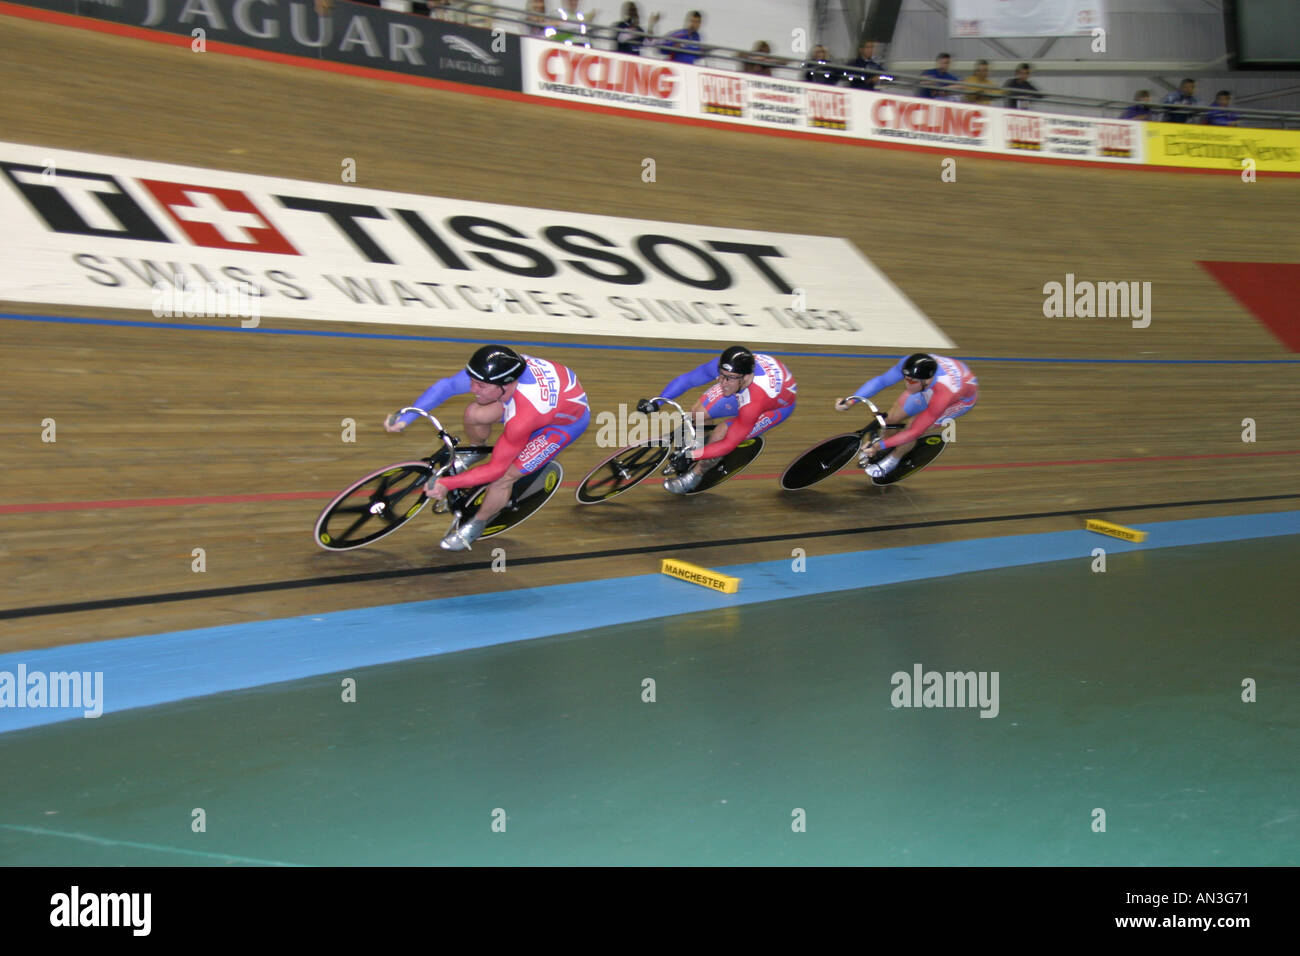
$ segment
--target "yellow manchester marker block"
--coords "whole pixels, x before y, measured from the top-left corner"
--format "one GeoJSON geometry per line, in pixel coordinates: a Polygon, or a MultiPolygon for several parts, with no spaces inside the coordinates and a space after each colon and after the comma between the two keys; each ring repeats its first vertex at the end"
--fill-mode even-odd
{"type": "Polygon", "coordinates": [[[738,591],[742,579],[724,575],[706,568],[674,559],[662,559],[661,573],[724,593],[732,594],[738,591]]]}
{"type": "Polygon", "coordinates": [[[1086,530],[1106,535],[1128,541],[1143,542],[1147,536],[1146,532],[1095,519],[1087,519],[1086,524],[1086,530]]]}

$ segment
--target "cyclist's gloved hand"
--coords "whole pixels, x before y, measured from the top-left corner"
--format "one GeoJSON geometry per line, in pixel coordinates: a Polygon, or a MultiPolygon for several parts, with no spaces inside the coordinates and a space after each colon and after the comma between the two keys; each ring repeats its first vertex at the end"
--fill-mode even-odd
{"type": "Polygon", "coordinates": [[[650,399],[640,399],[637,404],[637,410],[642,413],[647,414],[651,414],[657,411],[659,407],[658,403],[650,399]]]}

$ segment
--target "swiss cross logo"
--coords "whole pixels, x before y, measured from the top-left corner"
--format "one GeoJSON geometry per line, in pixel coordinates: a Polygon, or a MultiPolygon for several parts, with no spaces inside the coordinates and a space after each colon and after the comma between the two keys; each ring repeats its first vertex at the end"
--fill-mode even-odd
{"type": "Polygon", "coordinates": [[[265,218],[245,193],[239,190],[143,179],[140,183],[149,190],[188,238],[196,245],[234,250],[299,255],[290,241],[265,218]]]}

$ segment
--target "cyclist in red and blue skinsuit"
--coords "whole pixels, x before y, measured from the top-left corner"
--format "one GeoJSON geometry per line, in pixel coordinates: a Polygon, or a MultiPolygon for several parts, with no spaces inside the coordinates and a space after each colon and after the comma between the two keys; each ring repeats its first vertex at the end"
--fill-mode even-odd
{"type": "Polygon", "coordinates": [[[731,346],[721,355],[678,377],[666,386],[661,393],[664,398],[675,398],[690,389],[716,379],[716,383],[705,391],[692,410],[693,414],[703,413],[712,419],[734,419],[725,429],[724,434],[699,449],[688,449],[681,453],[697,463],[690,470],[664,482],[665,489],[683,495],[698,486],[704,472],[718,459],[730,453],[744,440],[758,435],[782,422],[793,413],[796,403],[797,384],[790,370],[776,358],[762,353],[753,353],[741,346],[731,346]]]}
{"type": "MultiPolygon", "coordinates": [[[[870,477],[879,478],[889,474],[914,446],[917,439],[935,426],[964,415],[975,406],[979,395],[978,380],[968,366],[956,359],[928,353],[915,353],[901,359],[885,373],[863,384],[853,395],[867,399],[891,385],[904,381],[904,391],[886,416],[888,424],[900,424],[911,419],[905,428],[887,437],[881,435],[863,448],[859,463],[870,477]],[[892,451],[889,455],[879,458],[883,451],[892,451]]],[[[846,398],[836,400],[835,410],[844,411],[851,405],[846,398]]]]}
{"type": "MultiPolygon", "coordinates": [[[[490,485],[478,515],[442,540],[441,547],[447,550],[466,550],[508,501],[513,485],[520,477],[537,472],[585,430],[591,419],[587,397],[575,373],[566,367],[530,356],[521,356],[505,346],[491,345],[479,349],[459,373],[434,383],[413,405],[427,411],[456,394],[472,393],[473,401],[466,407],[464,419],[465,434],[473,444],[486,444],[494,422],[505,424],[489,460],[460,474],[439,479],[425,493],[437,500],[450,490],[490,485]]],[[[413,413],[389,417],[384,426],[388,431],[399,432],[418,416],[413,413]]]]}

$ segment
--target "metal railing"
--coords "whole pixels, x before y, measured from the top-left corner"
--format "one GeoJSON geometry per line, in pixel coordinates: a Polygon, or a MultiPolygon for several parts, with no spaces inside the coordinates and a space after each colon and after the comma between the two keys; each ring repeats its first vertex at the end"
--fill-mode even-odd
{"type": "MultiPolygon", "coordinates": [[[[1195,126],[1211,112],[1226,111],[1237,115],[1239,125],[1257,128],[1300,129],[1300,112],[1205,105],[1167,105],[1159,103],[1097,98],[1039,90],[1035,91],[968,87],[962,82],[947,81],[938,92],[942,99],[961,100],[968,91],[993,100],[989,105],[1002,105],[1012,101],[1032,101],[1040,112],[1055,112],[1041,108],[1049,104],[1066,108],[1062,115],[1119,113],[1132,106],[1145,106],[1152,112],[1151,120],[1160,121],[1167,111],[1196,118],[1187,121],[1195,126]]],[[[745,72],[767,72],[786,80],[807,82],[804,74],[824,68],[838,72],[849,86],[873,86],[877,92],[891,92],[907,96],[919,96],[923,88],[936,86],[935,80],[916,74],[864,70],[837,63],[803,60],[692,41],[689,52],[700,60],[723,61],[745,72]]],[[[474,0],[450,0],[444,4],[428,3],[443,13],[437,18],[470,25],[489,19],[497,29],[505,23],[516,27],[509,32],[548,39],[547,34],[568,36],[559,43],[613,50],[619,31],[611,24],[594,24],[581,19],[556,16],[554,12],[532,13],[518,7],[474,0]]],[[[645,50],[681,49],[682,41],[646,32],[641,43],[645,50]]],[[[390,0],[390,7],[404,1],[390,0]]],[[[551,7],[564,10],[563,3],[551,7]]]]}

